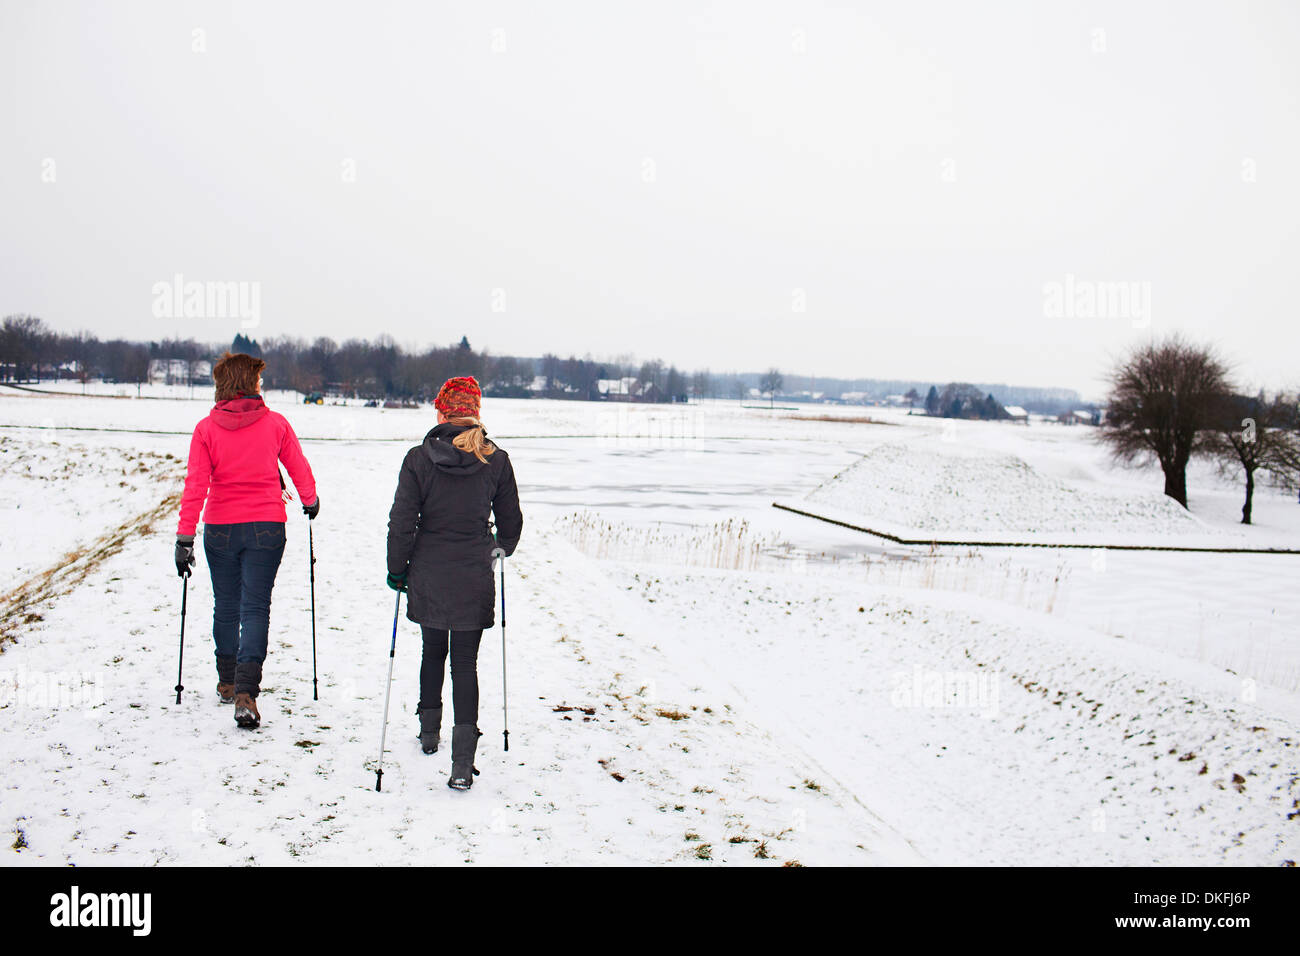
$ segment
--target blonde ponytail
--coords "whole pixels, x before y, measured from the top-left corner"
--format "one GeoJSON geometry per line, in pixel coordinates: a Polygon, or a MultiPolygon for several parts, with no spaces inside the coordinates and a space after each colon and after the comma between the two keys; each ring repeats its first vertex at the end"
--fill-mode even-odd
{"type": "Polygon", "coordinates": [[[488,457],[496,450],[494,445],[486,439],[482,424],[477,418],[466,416],[460,416],[446,419],[450,424],[469,426],[466,430],[459,433],[452,440],[452,444],[459,449],[475,456],[482,462],[486,462],[488,457]]]}

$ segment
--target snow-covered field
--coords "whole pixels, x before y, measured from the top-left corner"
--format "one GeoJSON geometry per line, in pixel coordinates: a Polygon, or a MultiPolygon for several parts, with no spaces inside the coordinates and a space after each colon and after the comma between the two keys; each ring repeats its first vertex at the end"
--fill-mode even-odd
{"type": "Polygon", "coordinates": [[[275,596],[260,731],[239,732],[212,692],[210,589],[202,559],[189,587],[183,701],[174,704],[180,587],[170,560],[174,517],[148,513],[175,491],[190,432],[207,403],[162,394],[149,400],[0,392],[0,503],[4,516],[0,593],[23,587],[24,613],[7,617],[0,661],[0,825],[14,833],[4,863],[304,863],[1051,864],[1281,864],[1295,859],[1300,816],[1300,602],[1296,556],[906,548],[770,507],[773,500],[801,500],[838,475],[860,475],[858,509],[879,501],[861,489],[885,488],[897,526],[1025,533],[1107,533],[1140,521],[1157,538],[1190,524],[1197,535],[1300,545],[1300,505],[1265,488],[1256,498],[1257,528],[1233,527],[1240,491],[1199,469],[1191,476],[1192,516],[1167,509],[1157,472],[1112,469],[1087,428],[940,422],[872,409],[887,425],[810,421],[724,402],[681,408],[488,399],[483,418],[514,459],[527,523],[507,584],[511,751],[501,752],[501,631],[483,638],[480,776],[468,795],[446,789],[447,755],[422,756],[414,737],[419,629],[401,619],[383,793],[373,791],[394,600],[383,583],[385,520],[402,454],[432,425],[431,411],[297,405],[292,394],[269,397],[293,421],[320,481],[323,511],[315,526],[320,701],[312,702],[306,530],[295,512],[275,596]],[[1005,490],[1008,469],[1026,471],[1028,493],[1005,490]],[[943,491],[957,482],[964,507],[951,506],[943,491]]]}

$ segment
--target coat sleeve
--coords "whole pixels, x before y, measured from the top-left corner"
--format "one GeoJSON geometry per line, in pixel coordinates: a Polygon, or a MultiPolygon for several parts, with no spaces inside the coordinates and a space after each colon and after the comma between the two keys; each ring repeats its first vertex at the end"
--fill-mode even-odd
{"type": "Polygon", "coordinates": [[[283,419],[283,428],[278,456],[288,471],[303,505],[312,505],[317,499],[317,492],[313,473],[302,451],[299,440],[287,419],[283,419]]]}
{"type": "Polygon", "coordinates": [[[418,531],[421,505],[420,481],[413,464],[413,453],[419,450],[414,448],[405,458],[400,473],[393,504],[390,511],[387,542],[387,561],[389,574],[400,575],[406,572],[413,552],[418,531]]]}
{"type": "Polygon", "coordinates": [[[520,507],[517,485],[510,459],[506,454],[497,488],[493,498],[492,507],[496,522],[498,545],[503,548],[507,556],[513,555],[521,536],[523,519],[520,507]]]}
{"type": "Polygon", "coordinates": [[[177,534],[194,536],[201,509],[209,491],[212,472],[212,466],[209,450],[200,427],[195,428],[190,445],[184,489],[182,495],[177,534]]]}

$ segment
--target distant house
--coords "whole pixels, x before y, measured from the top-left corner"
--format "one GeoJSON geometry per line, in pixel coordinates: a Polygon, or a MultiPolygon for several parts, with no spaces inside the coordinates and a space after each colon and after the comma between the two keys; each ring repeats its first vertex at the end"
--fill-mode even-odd
{"type": "Polygon", "coordinates": [[[655,382],[650,382],[642,385],[635,390],[634,396],[637,401],[648,402],[660,402],[665,398],[662,390],[655,382]]]}
{"type": "Polygon", "coordinates": [[[1029,413],[1022,407],[1013,405],[1011,406],[1005,406],[1004,410],[1007,414],[1009,420],[1015,423],[1029,424],[1029,413]]]}
{"type": "Polygon", "coordinates": [[[183,359],[152,359],[149,364],[148,381],[153,384],[205,384],[211,381],[212,365],[207,361],[189,362],[183,359]]]}
{"type": "Polygon", "coordinates": [[[613,401],[631,401],[636,397],[638,383],[636,378],[630,376],[617,379],[598,379],[595,384],[595,388],[600,400],[613,401]]]}
{"type": "Polygon", "coordinates": [[[868,397],[866,392],[856,391],[850,392],[843,392],[840,397],[841,402],[847,404],[865,404],[868,397]]]}
{"type": "Polygon", "coordinates": [[[1061,413],[1058,417],[1058,421],[1067,424],[1099,425],[1103,414],[1099,411],[1094,411],[1086,409],[1077,409],[1061,413]]]}

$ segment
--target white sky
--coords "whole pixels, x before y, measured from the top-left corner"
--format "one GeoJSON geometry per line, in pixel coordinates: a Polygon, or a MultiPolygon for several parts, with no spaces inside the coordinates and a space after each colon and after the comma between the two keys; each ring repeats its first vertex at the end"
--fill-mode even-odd
{"type": "Polygon", "coordinates": [[[1221,346],[1247,385],[1296,386],[1300,333],[1292,293],[1300,250],[1300,5],[1293,2],[915,3],[60,3],[4,1],[0,8],[0,56],[6,65],[0,102],[0,313],[33,312],[57,327],[108,336],[230,338],[239,319],[154,318],[152,284],[173,278],[260,282],[262,320],[254,335],[393,336],[405,345],[447,344],[467,333],[474,346],[514,354],[628,354],[721,371],[782,367],[787,373],[1060,385],[1098,394],[1109,356],[1150,335],[1176,330],[1221,346]],[[1045,282],[1149,282],[1150,320],[1045,316],[1045,282]],[[207,52],[193,52],[194,29],[203,29],[207,52]],[[343,182],[344,161],[355,162],[356,182],[343,182]]]}

